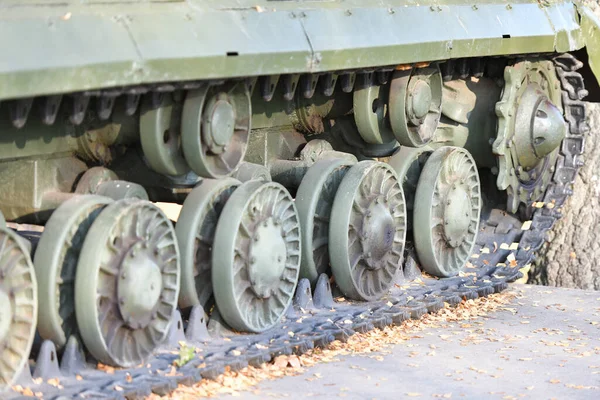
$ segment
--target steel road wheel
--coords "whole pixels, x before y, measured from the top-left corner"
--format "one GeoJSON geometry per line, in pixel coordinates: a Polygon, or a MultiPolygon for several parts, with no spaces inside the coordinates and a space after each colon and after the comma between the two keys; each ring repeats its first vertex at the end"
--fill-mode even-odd
{"type": "Polygon", "coordinates": [[[308,169],[297,191],[295,201],[302,230],[302,253],[300,273],[300,277],[309,279],[314,286],[317,281],[321,273],[330,273],[328,246],[329,238],[329,226],[331,210],[338,187],[346,173],[354,163],[343,159],[332,159],[318,161],[308,169]]]}
{"type": "Polygon", "coordinates": [[[123,367],[132,367],[141,364],[165,338],[169,330],[172,315],[176,307],[179,288],[179,254],[175,231],[171,223],[161,210],[150,202],[132,199],[124,199],[111,204],[103,210],[91,226],[83,245],[78,264],[75,284],[76,314],[79,329],[86,347],[96,359],[106,364],[123,367]]]}
{"type": "Polygon", "coordinates": [[[414,218],[413,230],[416,250],[420,262],[425,270],[430,274],[442,277],[454,276],[463,268],[474,247],[479,224],[481,204],[480,182],[476,165],[474,160],[467,150],[454,147],[442,147],[432,153],[422,170],[415,195],[414,218]]]}
{"type": "Polygon", "coordinates": [[[171,94],[166,93],[158,95],[158,99],[150,95],[144,96],[141,106],[140,117],[140,140],[144,155],[151,168],[158,173],[174,176],[179,176],[187,173],[190,169],[183,156],[181,138],[181,122],[182,104],[174,100],[171,94]]]}
{"type": "Polygon", "coordinates": [[[291,196],[282,185],[272,182],[249,181],[241,185],[231,196],[223,210],[217,226],[214,243],[212,279],[216,303],[222,316],[231,327],[240,331],[262,332],[276,325],[291,302],[298,279],[301,252],[300,227],[296,207],[291,196]]]}
{"type": "Polygon", "coordinates": [[[233,178],[226,178],[217,180],[205,179],[187,196],[177,222],[176,229],[181,258],[181,278],[179,298],[179,307],[185,308],[200,304],[206,309],[213,292],[211,279],[212,259],[212,252],[216,227],[222,210],[230,196],[241,183],[233,178]]]}
{"type": "Polygon", "coordinates": [[[75,314],[75,283],[76,269],[80,253],[85,237],[93,222],[106,205],[113,201],[109,198],[92,195],[80,195],[68,200],[55,210],[46,224],[35,253],[34,262],[35,271],[38,282],[39,311],[38,316],[38,330],[42,338],[52,340],[59,349],[66,344],[69,336],[77,331],[77,324],[75,314]]]}
{"type": "Polygon", "coordinates": [[[28,251],[17,234],[5,227],[0,227],[0,359],[0,385],[12,385],[20,373],[27,364],[35,333],[37,318],[37,287],[35,273],[28,251]]]}
{"type": "Polygon", "coordinates": [[[346,174],[338,188],[332,208],[329,232],[329,252],[332,270],[337,284],[347,297],[359,300],[375,300],[384,295],[393,283],[394,276],[402,264],[407,226],[405,202],[402,188],[393,169],[388,164],[372,161],[362,161],[351,168],[346,174]]]}
{"type": "Polygon", "coordinates": [[[185,159],[195,173],[202,177],[211,178],[220,178],[232,174],[244,158],[249,138],[252,113],[250,93],[246,85],[242,82],[217,86],[205,86],[188,92],[184,104],[182,116],[182,143],[185,159]]]}

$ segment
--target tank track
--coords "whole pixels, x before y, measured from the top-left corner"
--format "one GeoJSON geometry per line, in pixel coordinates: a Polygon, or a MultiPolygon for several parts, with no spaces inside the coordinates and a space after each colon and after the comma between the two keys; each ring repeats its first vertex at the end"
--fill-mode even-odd
{"type": "MultiPolygon", "coordinates": [[[[310,294],[310,286],[307,281],[299,283],[293,307],[278,327],[264,334],[242,335],[211,339],[203,343],[191,341],[188,345],[201,349],[192,360],[172,373],[172,364],[178,357],[178,341],[186,338],[183,329],[174,329],[168,339],[170,343],[145,365],[137,368],[103,371],[91,368],[79,371],[76,376],[60,373],[58,362],[49,363],[40,361],[49,359],[49,349],[42,349],[38,358],[38,364],[46,364],[34,372],[34,376],[44,377],[31,382],[21,381],[19,385],[30,389],[35,393],[43,393],[45,399],[76,398],[99,398],[122,399],[144,398],[152,393],[166,395],[180,384],[191,385],[203,379],[213,379],[224,372],[226,367],[232,370],[239,370],[249,365],[258,366],[280,355],[301,354],[315,347],[323,347],[335,340],[343,341],[356,332],[365,332],[390,325],[397,325],[408,319],[419,319],[426,313],[439,311],[445,304],[457,305],[464,299],[475,299],[505,290],[511,282],[523,276],[516,267],[486,267],[481,257],[480,266],[467,271],[467,276],[439,280],[424,278],[422,284],[414,284],[402,291],[398,290],[381,300],[374,302],[335,302],[329,296],[329,301],[321,302],[324,294],[327,299],[326,280],[322,280],[313,298],[310,294]]],[[[13,391],[5,398],[10,399],[21,398],[18,387],[13,386],[13,391]]],[[[67,356],[63,356],[61,367],[77,361],[67,356]]],[[[193,323],[189,321],[186,331],[188,337],[193,323]]],[[[497,241],[505,235],[496,235],[497,241]]]]}
{"type": "MultiPolygon", "coordinates": [[[[203,379],[213,379],[227,368],[238,370],[248,365],[257,366],[279,355],[303,353],[315,347],[322,347],[335,340],[345,340],[355,332],[364,332],[389,325],[396,325],[409,318],[418,319],[426,313],[440,310],[445,304],[456,305],[463,300],[486,296],[506,289],[509,283],[523,277],[519,270],[534,261],[536,253],[546,241],[546,233],[561,216],[560,209],[572,191],[571,186],[583,161],[584,137],[590,130],[585,120],[587,108],[582,100],[586,94],[581,77],[576,71],[583,65],[570,55],[560,55],[553,59],[563,90],[562,94],[565,116],[568,122],[569,132],[561,147],[551,183],[547,189],[542,202],[535,203],[519,218],[500,209],[493,209],[482,214],[477,242],[465,272],[458,277],[442,279],[422,278],[422,283],[403,285],[402,290],[396,289],[382,300],[371,302],[334,302],[326,275],[321,276],[313,297],[310,292],[310,284],[305,279],[299,282],[293,305],[278,327],[266,333],[250,335],[233,335],[210,339],[204,323],[204,314],[201,307],[191,314],[184,333],[182,319],[176,319],[166,345],[145,365],[135,368],[104,371],[91,368],[72,368],[84,360],[78,353],[78,346],[74,341],[68,345],[59,367],[52,344],[41,347],[33,381],[25,372],[14,389],[30,388],[33,393],[44,393],[44,398],[53,399],[72,397],[91,398],[140,398],[153,393],[164,395],[175,389],[178,384],[191,385],[203,379]],[[178,358],[177,349],[179,341],[185,339],[200,350],[190,362],[172,372],[172,363],[178,358]]],[[[22,389],[6,393],[8,399],[20,398],[22,389]]],[[[404,269],[410,268],[412,259],[408,257],[404,269]]]]}

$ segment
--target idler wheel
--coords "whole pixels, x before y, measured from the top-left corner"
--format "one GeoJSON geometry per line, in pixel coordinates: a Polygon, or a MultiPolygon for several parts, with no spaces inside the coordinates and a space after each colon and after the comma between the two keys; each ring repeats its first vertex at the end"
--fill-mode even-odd
{"type": "Polygon", "coordinates": [[[45,226],[35,253],[34,264],[37,279],[39,283],[38,288],[39,305],[38,330],[42,338],[52,340],[59,350],[66,344],[69,337],[77,331],[77,323],[75,315],[75,280],[78,261],[85,238],[93,222],[104,208],[113,201],[109,198],[93,195],[79,195],[68,200],[59,206],[52,214],[45,226]]]}
{"type": "Polygon", "coordinates": [[[232,178],[219,179],[221,180],[206,179],[202,181],[200,185],[194,188],[186,198],[176,224],[176,230],[181,258],[181,281],[179,297],[179,307],[185,308],[200,304],[206,309],[213,292],[211,276],[212,264],[211,265],[215,233],[218,221],[225,204],[240,182],[232,178]]]}
{"type": "Polygon", "coordinates": [[[419,260],[425,270],[432,275],[443,277],[455,276],[464,266],[473,249],[478,229],[481,203],[480,183],[476,163],[466,149],[446,146],[434,151],[425,164],[420,176],[415,196],[413,228],[415,246],[419,260]]]}
{"type": "Polygon", "coordinates": [[[348,160],[338,159],[332,159],[318,161],[308,169],[297,191],[295,201],[302,229],[302,256],[300,274],[301,278],[308,278],[314,286],[317,282],[318,278],[323,272],[330,275],[329,256],[329,227],[331,211],[337,190],[343,178],[353,163],[348,160]]]}
{"type": "Polygon", "coordinates": [[[38,313],[37,285],[34,268],[30,258],[29,253],[22,240],[17,234],[5,227],[0,227],[0,356],[3,360],[0,364],[0,385],[12,385],[20,373],[27,364],[35,333],[38,313]]]}
{"type": "Polygon", "coordinates": [[[346,174],[339,186],[333,204],[329,229],[329,252],[333,274],[337,284],[347,297],[359,300],[375,300],[383,296],[391,286],[395,275],[402,264],[406,233],[406,216],[405,201],[402,188],[393,169],[388,164],[372,161],[362,161],[353,166],[346,174]]]}
{"type": "Polygon", "coordinates": [[[251,107],[250,94],[246,85],[242,82],[217,86],[204,86],[199,89],[188,92],[184,105],[182,120],[182,141],[185,158],[193,171],[201,177],[216,178],[227,176],[233,173],[238,166],[243,160],[247,147],[250,129],[251,115],[251,107]]]}
{"type": "Polygon", "coordinates": [[[223,318],[231,327],[239,331],[262,332],[274,326],[280,320],[291,301],[297,284],[300,265],[301,244],[298,214],[293,199],[282,185],[272,182],[249,181],[243,184],[233,193],[224,207],[216,229],[214,241],[212,281],[216,303],[223,318]]]}
{"type": "Polygon", "coordinates": [[[76,314],[79,329],[86,347],[96,359],[106,364],[123,367],[132,367],[144,362],[163,341],[168,333],[172,315],[176,307],[179,289],[179,253],[175,232],[171,223],[161,210],[149,202],[130,199],[124,199],[111,204],[103,210],[91,226],[83,245],[79,259],[75,284],[76,314]]]}

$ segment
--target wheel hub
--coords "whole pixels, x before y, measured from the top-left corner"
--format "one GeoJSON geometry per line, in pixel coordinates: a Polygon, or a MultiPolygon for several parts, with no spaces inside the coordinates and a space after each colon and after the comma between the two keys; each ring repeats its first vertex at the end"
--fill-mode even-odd
{"type": "Polygon", "coordinates": [[[552,60],[534,60],[525,60],[506,67],[504,73],[504,87],[501,98],[496,104],[495,110],[498,117],[497,136],[492,145],[493,152],[498,158],[498,171],[497,186],[499,190],[507,190],[507,212],[516,213],[521,204],[527,207],[542,198],[551,179],[558,156],[560,143],[566,134],[566,126],[562,114],[562,102],[560,84],[552,60]]]}
{"type": "Polygon", "coordinates": [[[519,164],[522,168],[527,169],[535,167],[541,160],[556,150],[566,135],[567,128],[562,113],[550,100],[538,84],[529,84],[521,97],[517,111],[515,129],[515,141],[519,164]]]}
{"type": "Polygon", "coordinates": [[[444,235],[449,245],[455,248],[462,244],[467,233],[470,223],[470,215],[472,207],[471,200],[467,189],[461,184],[455,184],[450,189],[447,196],[446,204],[444,210],[444,235]]]}
{"type": "Polygon", "coordinates": [[[426,81],[419,79],[415,80],[413,79],[409,85],[409,96],[407,109],[409,113],[410,122],[415,125],[421,125],[424,121],[424,117],[428,114],[432,101],[432,93],[431,88],[426,81]]]}
{"type": "Polygon", "coordinates": [[[158,303],[162,290],[162,277],[160,268],[155,256],[148,246],[147,241],[141,241],[134,244],[126,254],[121,265],[121,272],[118,287],[119,308],[124,321],[133,329],[137,329],[145,327],[151,320],[158,303]]]}
{"type": "Polygon", "coordinates": [[[9,296],[3,288],[0,291],[0,343],[4,342],[4,340],[9,332],[11,326],[13,315],[12,309],[13,309],[9,296]]]}
{"type": "Polygon", "coordinates": [[[278,221],[271,217],[269,217],[258,225],[251,240],[249,256],[249,276],[253,291],[258,297],[267,298],[271,296],[278,287],[285,268],[287,257],[286,243],[281,225],[278,221]]]}
{"type": "Polygon", "coordinates": [[[390,85],[389,106],[389,122],[396,138],[401,145],[411,147],[421,147],[430,142],[438,126],[442,111],[442,78],[439,67],[414,68],[404,71],[399,70],[395,71],[390,85]]]}
{"type": "Polygon", "coordinates": [[[371,203],[364,214],[361,243],[362,243],[365,260],[368,268],[373,269],[379,269],[385,256],[392,248],[396,230],[393,218],[383,196],[377,196],[371,203]]]}
{"type": "Polygon", "coordinates": [[[215,154],[221,154],[226,150],[226,146],[233,136],[235,124],[235,111],[233,106],[229,101],[225,93],[221,93],[212,98],[207,105],[205,111],[205,121],[203,121],[203,138],[210,151],[215,154]]]}

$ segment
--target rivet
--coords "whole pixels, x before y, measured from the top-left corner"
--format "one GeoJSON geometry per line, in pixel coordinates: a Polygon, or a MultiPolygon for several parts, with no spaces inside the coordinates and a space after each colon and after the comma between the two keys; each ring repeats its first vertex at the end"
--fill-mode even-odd
{"type": "Polygon", "coordinates": [[[250,259],[250,263],[253,264],[256,262],[256,259],[253,255],[250,259]]]}
{"type": "Polygon", "coordinates": [[[253,239],[256,243],[257,242],[259,241],[259,236],[260,235],[256,234],[253,239]]]}
{"type": "Polygon", "coordinates": [[[279,255],[277,258],[277,261],[280,262],[282,261],[282,256],[279,255]]]}
{"type": "Polygon", "coordinates": [[[119,298],[119,303],[120,305],[124,305],[125,302],[123,298],[119,298]]]}
{"type": "Polygon", "coordinates": [[[122,280],[126,279],[126,274],[124,271],[121,275],[121,279],[124,279],[122,280]]]}

